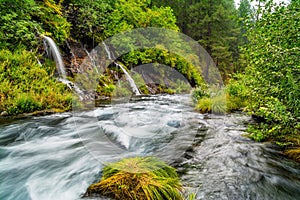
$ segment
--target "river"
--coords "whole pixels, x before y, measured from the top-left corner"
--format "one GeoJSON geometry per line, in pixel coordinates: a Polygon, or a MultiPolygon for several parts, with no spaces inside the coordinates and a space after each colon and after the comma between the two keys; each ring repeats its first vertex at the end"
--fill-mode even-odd
{"type": "Polygon", "coordinates": [[[239,113],[223,115],[208,114],[204,115],[194,112],[188,96],[180,95],[160,95],[139,97],[127,102],[122,102],[107,104],[89,111],[73,112],[3,122],[0,126],[0,199],[7,200],[71,200],[80,199],[90,184],[98,180],[101,175],[101,170],[105,163],[115,161],[123,157],[153,155],[158,157],[177,168],[186,190],[197,193],[197,199],[250,199],[273,200],[300,199],[300,165],[283,157],[275,146],[265,143],[256,143],[244,137],[246,125],[251,119],[243,114],[239,113]]]}

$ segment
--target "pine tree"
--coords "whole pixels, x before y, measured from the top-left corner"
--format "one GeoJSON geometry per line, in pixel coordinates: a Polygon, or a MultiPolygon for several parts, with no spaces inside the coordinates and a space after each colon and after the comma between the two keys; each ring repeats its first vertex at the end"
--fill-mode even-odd
{"type": "Polygon", "coordinates": [[[236,19],[235,21],[236,12],[233,0],[222,0],[218,1],[208,0],[200,1],[192,5],[190,5],[187,13],[189,13],[187,20],[188,20],[186,33],[194,39],[198,41],[207,51],[211,55],[222,74],[223,78],[226,79],[228,74],[234,72],[234,63],[238,60],[237,41],[238,29],[236,19]]]}
{"type": "Polygon", "coordinates": [[[250,4],[249,0],[241,0],[240,3],[238,10],[239,23],[240,31],[239,41],[239,45],[243,45],[247,43],[248,43],[248,38],[247,40],[246,34],[247,30],[246,29],[246,23],[253,23],[254,19],[253,18],[253,11],[250,4]]]}

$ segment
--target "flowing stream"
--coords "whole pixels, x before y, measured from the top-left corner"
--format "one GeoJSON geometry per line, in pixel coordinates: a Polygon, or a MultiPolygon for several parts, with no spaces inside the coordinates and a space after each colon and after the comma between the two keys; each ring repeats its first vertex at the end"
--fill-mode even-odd
{"type": "Polygon", "coordinates": [[[140,156],[151,155],[157,156],[177,168],[186,190],[197,193],[197,199],[258,199],[265,200],[300,199],[300,165],[282,157],[276,149],[269,144],[261,143],[256,143],[242,136],[245,132],[245,124],[251,119],[241,114],[233,114],[221,116],[213,115],[204,115],[194,112],[188,96],[182,95],[161,95],[157,96],[139,96],[127,102],[112,103],[89,111],[58,114],[1,122],[0,129],[0,199],[7,200],[61,200],[69,200],[80,199],[89,185],[100,178],[103,163],[117,160],[124,157],[140,155],[140,156]]]}

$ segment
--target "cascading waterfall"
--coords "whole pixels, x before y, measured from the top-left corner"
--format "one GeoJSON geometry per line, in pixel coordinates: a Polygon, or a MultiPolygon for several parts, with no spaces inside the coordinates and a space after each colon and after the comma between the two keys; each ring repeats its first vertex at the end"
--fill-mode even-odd
{"type": "Polygon", "coordinates": [[[58,80],[63,83],[67,85],[71,90],[76,92],[80,99],[81,100],[83,100],[85,95],[83,91],[75,84],[72,82],[68,80],[59,78],[58,80]]]}
{"type": "Polygon", "coordinates": [[[91,55],[85,47],[84,50],[90,60],[90,62],[91,62],[94,69],[95,69],[96,73],[100,73],[99,72],[95,63],[96,63],[92,56],[91,55]]]}
{"type": "Polygon", "coordinates": [[[104,44],[105,50],[109,60],[113,60],[116,58],[112,58],[111,54],[112,56],[112,51],[111,53],[108,47],[105,42],[102,42],[103,46],[104,44]]]}
{"type": "MultiPolygon", "coordinates": [[[[128,81],[132,90],[135,94],[136,95],[141,95],[141,93],[140,93],[138,88],[134,81],[130,75],[124,67],[116,62],[117,61],[113,61],[114,64],[122,70],[125,75],[126,80],[128,81]]],[[[103,43],[102,41],[103,46],[104,44],[105,50],[109,60],[113,60],[116,59],[112,57],[112,52],[110,52],[109,48],[104,41],[103,43]]]]}
{"type": "Polygon", "coordinates": [[[63,63],[62,57],[60,53],[59,49],[55,43],[51,38],[46,36],[42,36],[44,39],[44,44],[47,55],[49,58],[53,58],[56,64],[57,70],[59,74],[59,76],[58,80],[63,83],[67,85],[70,89],[75,91],[78,95],[81,100],[83,100],[84,92],[76,85],[72,82],[68,80],[67,79],[65,67],[63,63]]]}
{"type": "Polygon", "coordinates": [[[65,42],[71,54],[71,67],[77,66],[76,56],[73,51],[68,41],[66,40],[65,42]]]}
{"type": "MultiPolygon", "coordinates": [[[[44,44],[46,51],[48,57],[53,58],[56,64],[57,70],[59,75],[59,79],[58,80],[67,85],[70,89],[75,91],[79,96],[82,101],[84,94],[84,93],[80,88],[70,81],[67,80],[66,72],[61,55],[59,49],[55,43],[50,37],[44,36],[43,35],[44,40],[44,44]]],[[[135,95],[141,95],[134,81],[130,75],[123,66],[114,61],[113,62],[114,64],[122,70],[125,75],[126,80],[129,82],[131,88],[135,95]]],[[[113,60],[114,59],[112,55],[114,55],[110,51],[107,45],[103,42],[103,44],[109,60],[113,60]]],[[[86,49],[84,49],[93,66],[96,70],[97,74],[98,72],[94,59],[86,49]]]]}
{"type": "Polygon", "coordinates": [[[47,54],[47,55],[49,58],[53,58],[56,64],[57,69],[60,77],[62,79],[67,80],[67,78],[64,65],[63,62],[59,49],[55,43],[50,37],[44,36],[43,35],[44,40],[44,44],[47,54]]]}
{"type": "Polygon", "coordinates": [[[120,67],[120,69],[124,72],[126,80],[128,81],[132,89],[132,90],[135,94],[136,95],[141,95],[139,91],[137,86],[136,85],[134,81],[127,71],[126,70],[126,69],[121,66],[123,65],[121,65],[116,62],[114,62],[115,65],[119,67],[120,67]]]}

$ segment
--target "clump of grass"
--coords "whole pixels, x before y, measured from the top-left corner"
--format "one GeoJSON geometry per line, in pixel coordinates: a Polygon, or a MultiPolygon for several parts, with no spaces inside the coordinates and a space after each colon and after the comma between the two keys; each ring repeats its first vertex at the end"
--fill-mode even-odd
{"type": "Polygon", "coordinates": [[[137,199],[154,200],[163,199],[182,200],[183,196],[181,192],[182,188],[176,169],[153,157],[137,157],[133,158],[127,158],[115,163],[110,164],[103,168],[103,178],[97,183],[93,184],[87,189],[86,196],[96,195],[100,195],[112,198],[118,200],[132,200],[137,199]]]}
{"type": "Polygon", "coordinates": [[[196,104],[196,109],[202,113],[211,113],[222,114],[226,112],[226,98],[223,96],[225,95],[216,95],[218,96],[210,97],[206,97],[199,99],[197,105],[196,104]]]}

